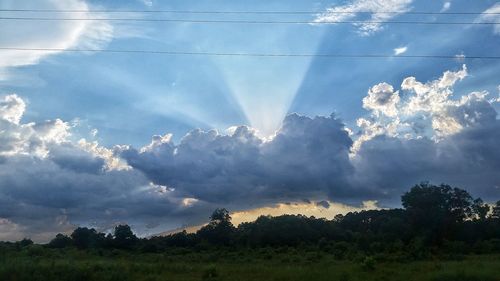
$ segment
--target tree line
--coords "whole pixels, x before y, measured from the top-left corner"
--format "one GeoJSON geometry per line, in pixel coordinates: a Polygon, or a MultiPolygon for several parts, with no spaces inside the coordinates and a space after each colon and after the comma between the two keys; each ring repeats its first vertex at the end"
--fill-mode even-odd
{"type": "MultiPolygon", "coordinates": [[[[204,250],[217,248],[312,247],[318,250],[331,253],[341,258],[359,253],[368,254],[386,253],[392,255],[409,255],[415,258],[424,257],[435,252],[463,254],[476,253],[500,253],[500,201],[490,206],[478,198],[473,198],[467,191],[444,184],[436,185],[420,183],[401,196],[402,208],[360,211],[336,216],[331,220],[300,215],[260,216],[256,221],[243,223],[236,227],[231,223],[230,213],[225,209],[216,209],[210,217],[210,222],[195,233],[180,232],[164,236],[158,236],[147,238],[138,238],[128,225],[119,225],[114,228],[114,232],[107,234],[99,232],[92,228],[78,227],[70,235],[58,234],[45,246],[50,248],[105,249],[120,249],[129,251],[160,252],[175,248],[185,248],[195,250],[204,250]]],[[[31,245],[31,240],[24,239],[11,245],[20,248],[31,245]]]]}

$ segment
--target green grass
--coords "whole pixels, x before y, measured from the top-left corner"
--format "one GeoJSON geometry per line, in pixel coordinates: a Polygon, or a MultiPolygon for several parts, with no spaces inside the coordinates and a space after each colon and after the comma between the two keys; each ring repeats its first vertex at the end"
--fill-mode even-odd
{"type": "Polygon", "coordinates": [[[262,250],[225,252],[217,251],[198,253],[186,251],[178,251],[160,254],[138,254],[115,251],[97,251],[90,253],[72,249],[60,250],[52,250],[33,247],[20,252],[0,253],[0,281],[49,281],[66,280],[77,281],[81,280],[138,281],[183,280],[210,281],[224,280],[239,281],[254,280],[291,281],[296,280],[341,281],[372,280],[389,281],[393,280],[444,281],[500,281],[500,256],[468,256],[458,260],[435,260],[404,262],[386,262],[370,257],[359,257],[356,261],[338,260],[329,254],[311,252],[262,250]]]}

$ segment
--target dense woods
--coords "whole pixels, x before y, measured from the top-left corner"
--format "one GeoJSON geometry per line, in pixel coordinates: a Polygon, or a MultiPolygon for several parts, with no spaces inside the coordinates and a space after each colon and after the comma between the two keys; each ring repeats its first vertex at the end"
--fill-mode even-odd
{"type": "MultiPolygon", "coordinates": [[[[166,236],[159,236],[148,238],[137,238],[128,225],[115,226],[114,233],[105,234],[85,227],[76,228],[69,236],[60,233],[44,247],[53,248],[74,247],[78,249],[118,249],[133,251],[158,253],[173,248],[184,248],[198,251],[219,248],[255,248],[312,247],[320,251],[330,253],[339,258],[348,258],[362,255],[384,255],[400,258],[424,258],[436,253],[451,254],[479,254],[500,253],[500,201],[492,205],[485,204],[480,198],[474,199],[467,191],[445,185],[434,186],[428,183],[422,183],[412,188],[402,196],[402,209],[393,209],[371,210],[338,215],[332,220],[296,215],[284,215],[276,217],[262,216],[255,221],[241,224],[237,227],[233,226],[229,212],[224,208],[215,210],[210,217],[210,222],[195,233],[180,232],[166,236]]],[[[4,242],[2,247],[21,248],[31,245],[31,240],[25,239],[15,243],[4,242]]]]}

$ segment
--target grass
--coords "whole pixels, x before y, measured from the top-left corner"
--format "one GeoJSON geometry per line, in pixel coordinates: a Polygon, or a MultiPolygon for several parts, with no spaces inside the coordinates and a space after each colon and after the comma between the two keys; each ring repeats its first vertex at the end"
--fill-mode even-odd
{"type": "Polygon", "coordinates": [[[186,251],[157,254],[144,254],[115,251],[103,251],[85,252],[72,249],[54,250],[31,248],[20,252],[0,253],[0,281],[49,281],[66,280],[77,281],[81,280],[126,281],[130,280],[139,281],[195,280],[214,281],[228,280],[235,281],[265,280],[280,281],[308,280],[329,281],[383,280],[454,281],[500,281],[500,256],[467,256],[457,260],[443,260],[437,259],[424,261],[402,262],[386,262],[370,257],[360,257],[357,261],[337,260],[329,254],[317,254],[312,252],[259,250],[251,251],[216,251],[199,253],[186,251]]]}

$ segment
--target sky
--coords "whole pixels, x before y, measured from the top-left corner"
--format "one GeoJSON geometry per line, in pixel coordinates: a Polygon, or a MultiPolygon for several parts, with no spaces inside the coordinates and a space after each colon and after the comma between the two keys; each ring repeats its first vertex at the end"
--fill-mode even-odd
{"type": "Polygon", "coordinates": [[[490,203],[500,199],[500,117],[500,60],[476,57],[500,57],[500,21],[500,1],[437,0],[251,1],[188,0],[168,1],[144,0],[115,1],[51,0],[25,1],[4,0],[0,2],[0,220],[0,240],[15,240],[27,237],[44,242],[59,232],[68,233],[77,226],[89,226],[105,232],[120,223],[128,223],[142,236],[205,223],[213,208],[227,207],[238,222],[256,218],[260,214],[300,213],[331,218],[337,213],[370,208],[399,207],[400,195],[421,181],[450,184],[464,189],[490,203]],[[263,54],[305,54],[309,56],[217,56],[198,53],[263,54]],[[146,11],[217,11],[217,13],[116,12],[125,10],[146,11]],[[134,50],[142,53],[114,53],[101,50],[134,50]],[[221,13],[236,11],[262,11],[266,13],[221,13]],[[307,13],[267,13],[274,11],[299,11],[307,13]],[[442,22],[464,22],[473,24],[431,24],[442,22]],[[324,57],[327,53],[354,57],[324,57]],[[428,24],[388,23],[422,21],[428,24]],[[181,21],[148,21],[144,19],[165,19],[181,21]],[[192,54],[159,54],[154,51],[192,54]],[[18,19],[43,17],[51,20],[18,19]],[[376,59],[358,56],[382,55],[376,59]],[[429,55],[449,58],[420,58],[429,55]],[[51,10],[45,12],[11,10],[51,10]]]}

